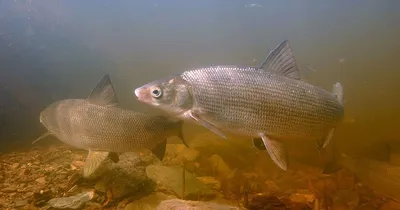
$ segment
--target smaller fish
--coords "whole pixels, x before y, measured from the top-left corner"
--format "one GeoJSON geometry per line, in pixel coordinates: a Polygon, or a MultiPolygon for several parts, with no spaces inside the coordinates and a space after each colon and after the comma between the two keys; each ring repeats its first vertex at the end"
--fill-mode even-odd
{"type": "Polygon", "coordinates": [[[399,202],[400,202],[400,166],[393,165],[386,161],[379,161],[374,159],[362,157],[352,157],[341,152],[340,156],[326,166],[323,171],[324,174],[330,174],[340,170],[343,166],[349,170],[356,175],[359,180],[364,184],[368,186],[377,192],[387,196],[388,197],[399,202]]]}
{"type": "Polygon", "coordinates": [[[140,113],[124,109],[118,107],[119,103],[109,76],[105,75],[93,90],[87,99],[69,99],[57,101],[51,104],[40,113],[40,121],[49,131],[36,139],[33,143],[49,135],[53,135],[66,144],[82,149],[89,150],[84,169],[84,176],[89,175],[108,157],[115,162],[119,161],[117,153],[124,152],[132,152],[138,149],[150,149],[161,161],[165,155],[166,143],[167,138],[171,136],[179,136],[183,141],[182,132],[182,121],[174,121],[166,117],[149,115],[144,113],[140,113]]]}

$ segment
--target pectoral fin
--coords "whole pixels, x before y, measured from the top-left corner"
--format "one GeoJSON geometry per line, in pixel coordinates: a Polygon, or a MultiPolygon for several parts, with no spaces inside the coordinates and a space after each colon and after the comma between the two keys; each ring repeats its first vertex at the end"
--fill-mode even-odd
{"type": "Polygon", "coordinates": [[[47,132],[43,134],[33,141],[32,144],[34,144],[42,139],[46,138],[48,136],[52,134],[49,132],[47,132]]]}
{"type": "Polygon", "coordinates": [[[198,122],[200,124],[216,134],[221,137],[225,139],[227,139],[226,135],[220,131],[216,128],[215,127],[215,126],[205,120],[202,119],[195,114],[196,113],[190,112],[190,117],[194,120],[198,122]]]}
{"type": "Polygon", "coordinates": [[[95,172],[104,161],[108,158],[109,154],[109,152],[97,151],[89,150],[88,156],[87,156],[83,170],[83,175],[86,179],[88,177],[95,172]]]}
{"type": "Polygon", "coordinates": [[[336,128],[332,128],[329,132],[328,135],[327,135],[322,143],[318,142],[317,141],[318,152],[320,153],[322,149],[326,148],[327,144],[328,146],[329,144],[330,143],[334,133],[335,129],[336,128]]]}
{"type": "Polygon", "coordinates": [[[271,139],[264,135],[261,137],[264,143],[264,145],[270,156],[275,163],[282,169],[286,171],[287,169],[287,156],[286,152],[284,148],[284,144],[281,142],[280,141],[271,139]]]}
{"type": "Polygon", "coordinates": [[[154,148],[151,150],[154,155],[159,159],[162,161],[165,155],[167,139],[166,139],[160,143],[154,148]]]}

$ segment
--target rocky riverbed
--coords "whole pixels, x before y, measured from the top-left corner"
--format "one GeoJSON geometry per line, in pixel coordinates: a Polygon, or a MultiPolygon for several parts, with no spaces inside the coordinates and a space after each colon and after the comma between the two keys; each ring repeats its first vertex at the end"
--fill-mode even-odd
{"type": "MultiPolygon", "coordinates": [[[[200,146],[195,146],[188,148],[181,144],[167,144],[166,158],[161,162],[148,151],[121,154],[117,163],[110,161],[105,161],[101,169],[87,180],[82,177],[82,172],[87,152],[62,145],[46,146],[36,146],[28,150],[0,154],[0,209],[123,209],[127,210],[136,209],[185,209],[189,206],[193,209],[321,209],[400,209],[400,204],[375,193],[370,189],[357,182],[357,178],[345,169],[334,175],[328,176],[321,175],[321,169],[308,166],[302,166],[297,170],[284,172],[272,167],[268,169],[264,168],[256,161],[249,162],[249,167],[240,166],[240,160],[246,161],[246,152],[236,153],[236,160],[227,153],[220,153],[204,149],[200,146]]],[[[262,165],[274,164],[269,162],[262,165]]]]}

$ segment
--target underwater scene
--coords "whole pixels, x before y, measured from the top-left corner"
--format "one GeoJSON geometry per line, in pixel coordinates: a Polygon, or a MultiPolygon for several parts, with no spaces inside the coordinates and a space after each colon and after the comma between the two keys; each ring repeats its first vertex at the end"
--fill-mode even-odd
{"type": "Polygon", "coordinates": [[[303,1],[220,0],[189,1],[177,0],[118,1],[102,0],[75,1],[59,0],[0,0],[0,209],[10,210],[49,209],[190,210],[400,210],[400,72],[399,64],[400,46],[400,1],[375,1],[371,0],[303,1]]]}

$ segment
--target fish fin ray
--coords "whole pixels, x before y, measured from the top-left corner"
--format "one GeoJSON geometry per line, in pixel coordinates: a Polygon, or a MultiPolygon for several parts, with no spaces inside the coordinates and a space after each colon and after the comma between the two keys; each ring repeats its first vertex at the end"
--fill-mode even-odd
{"type": "Polygon", "coordinates": [[[284,40],[271,51],[260,66],[258,67],[263,70],[266,66],[270,71],[284,75],[287,77],[298,80],[301,80],[300,73],[291,49],[288,40],[284,40]]]}
{"type": "Polygon", "coordinates": [[[252,143],[253,141],[253,146],[259,150],[265,150],[267,149],[264,144],[264,140],[263,142],[262,138],[253,138],[252,143]]]}
{"type": "Polygon", "coordinates": [[[343,105],[343,86],[338,82],[334,84],[333,87],[332,94],[336,96],[340,104],[343,105]]]}
{"type": "Polygon", "coordinates": [[[31,143],[34,144],[39,141],[43,139],[52,134],[52,133],[48,131],[48,132],[45,133],[40,136],[31,143]]]}
{"type": "Polygon", "coordinates": [[[96,86],[92,91],[87,99],[90,103],[103,106],[113,107],[118,105],[119,103],[118,99],[117,99],[115,91],[108,74],[105,74],[100,80],[96,86]]]}
{"type": "Polygon", "coordinates": [[[263,140],[265,147],[273,161],[282,169],[286,171],[288,163],[287,165],[288,159],[287,161],[287,156],[286,152],[284,148],[284,144],[280,141],[271,139],[264,135],[262,135],[261,138],[263,140]]]}
{"type": "Polygon", "coordinates": [[[190,112],[190,117],[194,120],[199,123],[203,126],[205,127],[219,136],[225,139],[227,139],[226,135],[222,132],[216,128],[215,127],[215,126],[205,120],[202,119],[195,114],[196,113],[190,112]]]}
{"type": "Polygon", "coordinates": [[[161,161],[162,161],[165,155],[166,151],[166,147],[167,139],[165,139],[161,142],[155,147],[151,150],[154,155],[161,161]]]}
{"type": "Polygon", "coordinates": [[[88,177],[95,172],[104,161],[108,158],[110,152],[89,150],[89,152],[84,165],[83,171],[83,175],[86,179],[88,177]]]}
{"type": "Polygon", "coordinates": [[[321,152],[321,150],[327,147],[330,143],[333,137],[335,130],[335,128],[332,128],[329,132],[327,136],[325,138],[321,144],[318,140],[317,142],[318,150],[318,152],[321,152]]]}

